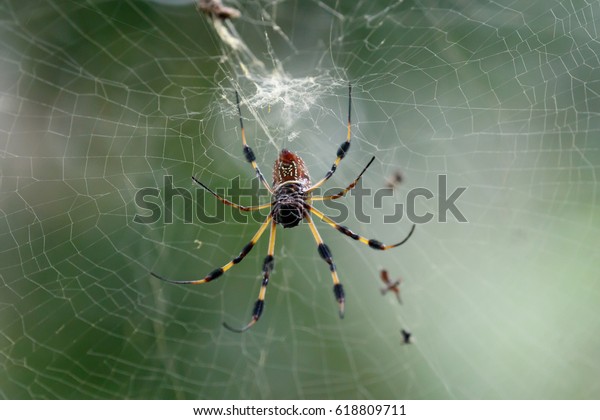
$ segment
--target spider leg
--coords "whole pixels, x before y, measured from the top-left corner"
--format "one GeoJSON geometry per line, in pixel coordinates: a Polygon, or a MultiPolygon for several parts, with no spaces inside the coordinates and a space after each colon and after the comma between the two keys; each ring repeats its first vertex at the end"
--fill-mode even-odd
{"type": "Polygon", "coordinates": [[[207,283],[219,277],[233,266],[241,262],[246,255],[251,251],[253,247],[260,238],[266,229],[266,228],[273,218],[270,214],[260,227],[249,243],[244,247],[239,255],[226,264],[214,270],[202,279],[196,280],[171,280],[156,273],[152,272],[149,274],[163,281],[175,284],[200,284],[207,283]]]}
{"type": "Polygon", "coordinates": [[[407,236],[401,241],[392,245],[386,245],[375,239],[367,239],[353,232],[346,227],[336,223],[330,218],[315,208],[307,204],[306,206],[308,210],[329,225],[342,233],[369,246],[374,249],[381,250],[385,250],[397,247],[405,243],[412,235],[415,229],[416,225],[413,225],[407,236]]]}
{"type": "Polygon", "coordinates": [[[273,258],[276,232],[276,223],[272,221],[271,226],[268,253],[263,264],[263,278],[258,298],[254,307],[251,321],[244,327],[240,329],[234,328],[224,322],[223,326],[231,331],[241,333],[252,327],[259,319],[264,308],[264,300],[271,272],[274,266],[274,256],[273,258]]]}
{"type": "Polygon", "coordinates": [[[347,187],[342,191],[333,195],[327,196],[320,196],[310,197],[309,200],[318,201],[330,200],[334,200],[342,197],[356,186],[358,182],[367,169],[372,163],[375,159],[374,155],[372,158],[364,168],[355,180],[347,187]]]}
{"type": "Polygon", "coordinates": [[[263,184],[269,192],[273,193],[273,191],[267,182],[264,176],[260,170],[256,161],[255,155],[253,151],[247,144],[241,111],[240,104],[239,95],[236,90],[236,102],[238,111],[241,130],[241,134],[243,143],[243,152],[246,159],[252,166],[256,172],[257,175],[263,184]]]}
{"type": "Polygon", "coordinates": [[[331,252],[326,244],[324,244],[320,235],[308,211],[305,215],[312,233],[318,245],[318,250],[319,254],[329,266],[334,284],[333,291],[339,306],[339,314],[340,318],[344,318],[344,311],[345,297],[343,287],[339,280],[334,262],[333,261],[331,252]]]}
{"type": "Polygon", "coordinates": [[[266,203],[261,205],[255,206],[250,206],[250,207],[237,204],[230,201],[222,197],[212,190],[207,186],[200,182],[199,180],[192,176],[193,181],[194,181],[218,199],[223,203],[238,209],[242,211],[254,211],[270,207],[272,203],[266,203]]]}
{"type": "Polygon", "coordinates": [[[316,189],[329,179],[335,172],[341,160],[344,158],[350,147],[351,133],[351,86],[349,83],[348,96],[348,108],[347,131],[347,136],[346,141],[342,143],[339,147],[337,151],[337,157],[333,164],[331,168],[322,179],[312,186],[307,192],[312,191],[316,189]]]}

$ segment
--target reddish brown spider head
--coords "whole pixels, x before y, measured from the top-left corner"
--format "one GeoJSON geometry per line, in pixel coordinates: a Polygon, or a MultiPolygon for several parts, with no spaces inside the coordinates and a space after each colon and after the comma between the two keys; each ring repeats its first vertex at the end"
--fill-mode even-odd
{"type": "Polygon", "coordinates": [[[310,177],[304,161],[296,154],[286,149],[282,149],[274,165],[273,172],[273,185],[276,190],[282,183],[291,182],[299,183],[303,189],[308,189],[310,186],[310,177]]]}

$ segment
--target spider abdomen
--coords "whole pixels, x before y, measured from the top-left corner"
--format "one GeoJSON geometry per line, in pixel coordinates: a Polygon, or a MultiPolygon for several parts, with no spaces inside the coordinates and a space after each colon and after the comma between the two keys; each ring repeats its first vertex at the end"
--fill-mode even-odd
{"type": "Polygon", "coordinates": [[[304,161],[296,154],[286,149],[282,149],[273,167],[273,184],[275,191],[280,186],[286,183],[298,183],[305,190],[310,189],[310,177],[304,161]]]}

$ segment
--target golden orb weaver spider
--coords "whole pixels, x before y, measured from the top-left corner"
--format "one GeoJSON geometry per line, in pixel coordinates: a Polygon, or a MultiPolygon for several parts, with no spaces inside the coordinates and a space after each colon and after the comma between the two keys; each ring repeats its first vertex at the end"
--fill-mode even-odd
{"type": "Polygon", "coordinates": [[[264,300],[271,272],[274,266],[274,256],[276,225],[281,224],[285,229],[297,226],[302,220],[306,220],[317,244],[317,249],[320,256],[329,266],[334,285],[333,290],[335,298],[339,306],[339,316],[343,319],[345,297],[344,290],[340,282],[330,249],[323,241],[312,219],[311,213],[340,232],[377,250],[385,250],[397,247],[405,243],[414,232],[415,224],[403,240],[393,245],[386,245],[375,239],[367,239],[355,233],[346,227],[338,224],[311,205],[312,201],[334,200],[342,197],[354,188],[364,173],[374,160],[373,156],[354,181],[343,190],[335,194],[327,196],[312,196],[312,192],[326,182],[335,172],[340,162],[349,151],[351,136],[351,85],[348,86],[348,102],[347,138],[338,148],[336,158],[331,168],[321,180],[311,186],[310,177],[304,162],[298,155],[286,149],[281,150],[273,168],[273,187],[269,186],[258,166],[255,155],[246,140],[238,93],[236,92],[236,101],[239,117],[244,156],[254,169],[259,179],[271,194],[272,198],[270,203],[251,207],[239,205],[222,197],[194,177],[191,179],[223,203],[243,211],[254,211],[270,207],[270,213],[250,241],[242,250],[239,255],[224,265],[214,270],[203,278],[196,280],[170,280],[154,272],[150,274],[161,280],[175,284],[200,284],[207,283],[220,277],[229,269],[243,260],[270,225],[270,235],[267,255],[263,263],[262,274],[263,278],[258,298],[252,312],[252,318],[247,325],[240,329],[233,328],[224,322],[223,325],[228,329],[235,332],[245,332],[259,320],[264,308],[264,300]]]}

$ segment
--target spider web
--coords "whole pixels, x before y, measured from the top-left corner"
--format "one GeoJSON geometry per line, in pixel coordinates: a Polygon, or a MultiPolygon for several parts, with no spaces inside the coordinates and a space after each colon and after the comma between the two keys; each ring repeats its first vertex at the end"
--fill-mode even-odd
{"type": "MultiPolygon", "coordinates": [[[[381,398],[599,398],[600,213],[599,188],[600,71],[598,33],[599,1],[260,1],[229,2],[241,12],[239,20],[211,22],[188,2],[180,5],[135,1],[8,1],[0,4],[0,135],[2,159],[0,234],[0,395],[4,398],[381,398]],[[241,326],[248,321],[258,292],[267,238],[240,264],[209,285],[183,287],[165,284],[149,276],[150,269],[173,278],[199,278],[237,255],[259,226],[257,221],[238,223],[228,208],[223,224],[186,223],[185,212],[196,207],[176,196],[172,206],[173,223],[136,224],[136,193],[143,188],[159,188],[164,199],[164,176],[171,176],[174,185],[194,192],[192,174],[214,188],[224,188],[238,175],[242,186],[252,187],[253,173],[242,152],[233,90],[240,91],[248,141],[268,179],[278,150],[287,147],[303,156],[315,180],[327,172],[345,133],[348,81],[353,85],[353,147],[327,186],[346,187],[373,154],[377,159],[363,178],[363,186],[378,189],[399,168],[404,181],[378,210],[369,199],[362,200],[372,222],[363,224],[353,212],[357,202],[351,196],[343,200],[352,214],[345,223],[360,234],[390,243],[408,233],[409,220],[384,225],[383,217],[415,187],[438,192],[438,175],[447,174],[449,188],[468,187],[457,203],[469,223],[434,221],[418,226],[410,242],[398,249],[378,253],[316,221],[332,252],[347,293],[346,318],[339,320],[330,277],[306,224],[291,230],[278,229],[275,263],[262,320],[250,331],[238,336],[221,327],[222,321],[241,326]],[[402,306],[391,295],[381,296],[378,273],[381,268],[402,279],[402,306]],[[414,343],[402,345],[401,328],[412,331],[414,343]]],[[[418,200],[417,213],[439,213],[435,200],[418,200]]],[[[221,206],[206,196],[211,212],[221,206]]]]}

